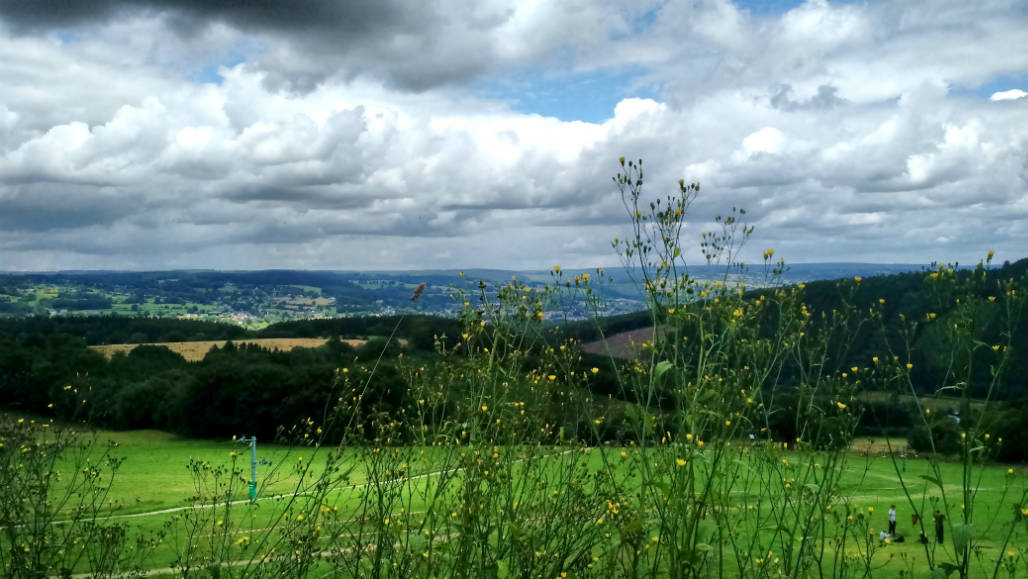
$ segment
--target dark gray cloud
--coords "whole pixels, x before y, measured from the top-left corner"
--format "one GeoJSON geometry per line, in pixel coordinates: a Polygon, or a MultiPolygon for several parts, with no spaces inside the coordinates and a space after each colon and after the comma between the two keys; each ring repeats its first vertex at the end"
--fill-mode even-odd
{"type": "Polygon", "coordinates": [[[430,11],[423,7],[428,3],[409,3],[386,0],[306,0],[302,2],[279,0],[252,2],[237,0],[93,0],[89,2],[70,2],[66,0],[6,0],[0,4],[0,17],[16,26],[30,30],[58,28],[100,22],[134,13],[170,12],[180,18],[181,26],[176,32],[187,33],[213,20],[223,20],[238,26],[255,29],[293,31],[330,30],[346,36],[364,37],[376,30],[387,32],[413,31],[418,23],[429,24],[430,11]],[[194,26],[185,25],[189,20],[194,26]]]}
{"type": "Polygon", "coordinates": [[[11,26],[16,29],[26,29],[30,31],[41,29],[49,29],[108,19],[124,2],[118,1],[108,2],[103,0],[96,2],[71,2],[60,0],[6,0],[0,3],[0,15],[11,26]]]}
{"type": "Polygon", "coordinates": [[[30,33],[60,29],[87,28],[129,18],[160,17],[168,31],[188,40],[214,24],[223,24],[247,34],[268,38],[271,48],[247,65],[266,73],[265,85],[274,90],[282,89],[307,93],[332,76],[351,79],[363,73],[378,77],[404,89],[419,90],[462,80],[483,72],[496,57],[488,32],[504,22],[506,11],[469,10],[464,6],[393,0],[324,0],[247,2],[223,0],[109,0],[82,3],[53,0],[0,2],[0,17],[14,33],[30,33]]]}
{"type": "Polygon", "coordinates": [[[137,199],[125,198],[114,189],[51,183],[36,183],[29,185],[5,185],[0,200],[0,228],[12,232],[46,233],[56,230],[69,230],[80,229],[100,224],[108,225],[139,212],[139,203],[137,199]]]}
{"type": "MultiPolygon", "coordinates": [[[[444,0],[433,2],[409,2],[402,0],[263,0],[259,2],[183,0],[106,0],[84,3],[43,0],[39,2],[0,2],[0,22],[16,35],[60,31],[66,39],[88,37],[96,30],[132,20],[146,19],[161,22],[164,32],[175,36],[181,45],[210,45],[210,30],[220,26],[239,32],[238,47],[221,47],[220,61],[244,60],[248,68],[262,73],[264,86],[270,90],[307,94],[330,79],[350,81],[364,76],[402,90],[419,92],[442,86],[456,86],[483,76],[499,78],[509,70],[551,66],[557,60],[561,69],[595,70],[607,66],[631,65],[638,56],[639,47],[630,34],[661,0],[604,0],[566,2],[532,6],[508,1],[467,2],[444,0]]],[[[154,59],[168,58],[157,50],[147,56],[154,59]]],[[[198,52],[193,61],[206,57],[198,52]]],[[[189,59],[176,64],[187,67],[189,59]]]]}

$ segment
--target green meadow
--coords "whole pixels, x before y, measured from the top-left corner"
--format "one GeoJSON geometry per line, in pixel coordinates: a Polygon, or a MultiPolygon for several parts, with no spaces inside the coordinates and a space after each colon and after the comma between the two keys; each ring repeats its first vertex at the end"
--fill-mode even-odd
{"type": "MultiPolygon", "coordinates": [[[[428,538],[448,537],[466,530],[454,514],[472,478],[489,486],[489,472],[466,458],[482,451],[481,446],[322,447],[258,444],[259,500],[250,503],[247,496],[250,461],[249,446],[229,440],[196,440],[152,430],[92,433],[91,462],[98,463],[105,454],[123,459],[96,514],[100,523],[122,523],[132,537],[163,536],[146,558],[145,567],[161,575],[182,562],[182,542],[193,541],[202,549],[220,552],[217,564],[239,575],[262,557],[273,557],[303,529],[314,557],[313,568],[329,572],[331,550],[367,549],[385,526],[393,528],[391,538],[422,555],[432,546],[428,538]],[[235,466],[235,475],[215,477],[218,468],[230,474],[235,466]]],[[[940,558],[953,557],[950,542],[936,543],[930,518],[936,507],[956,517],[961,508],[962,487],[955,483],[934,484],[937,474],[929,460],[882,452],[886,441],[875,440],[875,453],[857,449],[835,454],[777,444],[728,441],[722,448],[701,450],[672,444],[643,449],[634,446],[494,447],[497,458],[485,457],[497,470],[490,476],[508,476],[501,484],[520,487],[517,495],[529,508],[518,511],[522,522],[553,515],[552,497],[569,489],[554,489],[544,481],[562,481],[572,487],[603,476],[619,481],[626,498],[643,491],[643,470],[648,467],[661,471],[664,485],[680,471],[718,456],[734,464],[727,471],[738,479],[725,494],[726,521],[734,521],[738,537],[755,536],[755,544],[773,545],[781,541],[782,503],[802,504],[804,489],[819,480],[818,470],[828,466],[839,471],[823,509],[804,514],[825,520],[820,540],[830,542],[849,536],[847,557],[867,561],[876,577],[927,576],[926,551],[940,558]],[[886,529],[889,505],[896,505],[900,542],[879,540],[879,532],[886,529]],[[930,517],[924,528],[930,539],[927,546],[917,540],[922,528],[911,523],[912,512],[930,517]],[[677,456],[690,456],[685,466],[679,466],[677,456]]],[[[1022,523],[1009,534],[1016,513],[1012,508],[1028,491],[1028,473],[1024,468],[994,463],[977,469],[972,482],[978,547],[984,554],[1006,549],[1008,564],[1017,561],[1022,572],[1028,528],[1022,523]]],[[[728,561],[750,555],[769,576],[787,568],[774,548],[725,554],[728,561]]],[[[602,530],[610,509],[581,498],[581,527],[602,530]]],[[[640,528],[644,550],[657,551],[662,531],[652,521],[640,528]]],[[[600,561],[610,543],[622,540],[596,533],[586,552],[600,561]]],[[[944,481],[964,480],[961,462],[937,462],[944,481]]],[[[821,567],[828,576],[847,576],[836,559],[828,559],[821,567]]],[[[488,508],[499,509],[513,505],[509,494],[502,491],[488,508]]],[[[905,440],[890,440],[894,449],[904,448],[905,440]]],[[[705,478],[713,471],[698,469],[695,474],[705,478]]],[[[580,574],[588,576],[591,566],[586,564],[580,574]]],[[[744,570],[726,576],[748,576],[744,570]]]]}
{"type": "MultiPolygon", "coordinates": [[[[107,514],[134,514],[182,506],[194,491],[194,477],[189,467],[190,461],[199,460],[215,465],[228,466],[234,463],[245,469],[244,478],[249,480],[250,458],[249,445],[227,440],[208,440],[192,439],[156,430],[98,431],[91,434],[96,440],[95,457],[101,450],[125,459],[111,487],[107,507],[107,514]],[[108,451],[108,442],[116,445],[108,451]]],[[[907,501],[899,486],[900,474],[930,495],[932,485],[921,476],[931,476],[926,458],[892,458],[883,451],[885,439],[878,439],[875,446],[880,451],[869,453],[854,449],[847,456],[845,474],[839,486],[841,496],[884,512],[890,503],[898,504],[907,501]]],[[[355,457],[366,450],[268,444],[258,441],[258,477],[262,498],[293,492],[301,481],[291,462],[305,462],[319,473],[329,452],[349,452],[355,457]]],[[[1001,508],[996,502],[1003,495],[1028,490],[1028,471],[1021,465],[1006,465],[997,463],[982,470],[977,499],[996,499],[988,502],[990,513],[1001,508]]],[[[417,455],[422,469],[412,474],[432,473],[444,464],[445,450],[433,447],[417,447],[403,450],[411,456],[417,455]]],[[[590,447],[594,467],[603,467],[602,454],[611,455],[610,461],[616,468],[629,470],[633,463],[620,456],[621,452],[634,452],[631,447],[608,447],[590,447]]],[[[960,463],[943,461],[942,467],[948,479],[959,478],[960,463]]],[[[358,484],[367,482],[366,474],[357,469],[349,475],[349,483],[358,484]]],[[[803,461],[818,454],[800,451],[793,453],[781,452],[782,457],[799,456],[803,461]]],[[[235,500],[247,499],[247,488],[243,485],[231,496],[235,500]]],[[[906,440],[890,440],[895,449],[905,448],[906,440]]],[[[745,442],[737,441],[737,445],[747,446],[745,442]]],[[[902,507],[909,513],[909,504],[902,507]]],[[[949,485],[951,491],[958,487],[949,485]]]]}

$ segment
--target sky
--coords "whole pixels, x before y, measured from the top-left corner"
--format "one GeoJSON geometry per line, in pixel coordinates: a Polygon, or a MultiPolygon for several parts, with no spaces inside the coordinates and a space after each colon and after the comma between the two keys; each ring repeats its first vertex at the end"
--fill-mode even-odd
{"type": "Polygon", "coordinates": [[[621,156],[644,160],[646,199],[674,193],[679,179],[702,186],[681,234],[685,260],[698,264],[700,235],[734,207],[744,208],[754,229],[741,258],[756,263],[769,247],[788,262],[974,263],[992,249],[998,260],[1028,258],[1028,4],[1021,0],[828,2],[696,0],[430,1],[383,0],[242,2],[226,0],[0,0],[0,270],[115,269],[410,269],[594,267],[620,264],[610,239],[628,234],[631,225],[612,179],[621,156]]]}

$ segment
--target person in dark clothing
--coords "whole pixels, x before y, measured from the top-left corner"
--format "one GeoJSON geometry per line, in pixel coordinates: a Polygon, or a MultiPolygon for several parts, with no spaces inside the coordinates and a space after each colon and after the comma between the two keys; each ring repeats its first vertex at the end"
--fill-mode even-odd
{"type": "Polygon", "coordinates": [[[936,540],[939,544],[944,542],[944,525],[945,515],[940,514],[940,511],[936,510],[933,519],[934,519],[936,535],[936,540]]]}

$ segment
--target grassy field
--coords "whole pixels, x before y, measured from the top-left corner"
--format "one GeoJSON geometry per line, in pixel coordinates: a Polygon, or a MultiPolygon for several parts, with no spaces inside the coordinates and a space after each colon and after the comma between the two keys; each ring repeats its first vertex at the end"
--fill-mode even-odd
{"type": "MultiPolygon", "coordinates": [[[[217,465],[230,463],[234,452],[241,465],[244,461],[248,477],[250,452],[248,446],[228,440],[215,441],[184,438],[173,434],[154,430],[140,430],[120,432],[100,432],[95,435],[100,448],[109,441],[118,445],[110,451],[113,456],[125,457],[125,463],[118,471],[109,496],[109,502],[102,514],[130,514],[179,507],[195,492],[194,478],[189,465],[192,460],[203,461],[217,465]]],[[[306,457],[309,463],[312,453],[309,449],[294,449],[258,441],[259,459],[277,464],[290,457],[306,457]]],[[[268,473],[268,468],[262,464],[263,490],[268,493],[290,492],[295,486],[296,477],[289,473],[282,475],[268,473]]],[[[246,498],[246,490],[243,486],[233,498],[246,498]]]]}
{"type": "MultiPolygon", "coordinates": [[[[314,348],[322,346],[328,341],[324,338],[258,338],[232,341],[236,344],[254,344],[270,350],[288,351],[297,348],[314,348]]],[[[215,347],[220,347],[226,343],[222,341],[216,341],[159,342],[145,345],[164,346],[181,355],[188,361],[194,362],[202,360],[209,350],[215,347]]],[[[91,348],[102,353],[109,358],[119,352],[128,353],[136,347],[143,344],[111,344],[92,346],[91,348]]],[[[356,348],[366,344],[366,340],[351,339],[342,341],[356,348]]]]}
{"type": "MultiPolygon", "coordinates": [[[[227,465],[234,459],[245,464],[248,478],[250,452],[247,445],[229,440],[192,439],[156,430],[119,431],[101,431],[95,434],[98,441],[117,443],[113,454],[127,458],[112,488],[111,500],[120,504],[119,513],[136,513],[180,506],[193,490],[188,463],[192,459],[227,465]]],[[[875,508],[888,507],[889,502],[903,501],[896,468],[910,480],[919,480],[921,475],[928,475],[926,459],[898,459],[896,467],[888,454],[886,439],[862,439],[855,441],[849,457],[842,495],[875,508]]],[[[985,470],[986,475],[979,487],[979,499],[986,498],[1012,484],[1017,489],[1028,488],[1028,472],[1023,465],[997,464],[985,470]],[[1011,467],[1015,473],[1012,477],[1008,472],[1011,467]]],[[[317,468],[329,450],[310,447],[292,447],[258,441],[258,459],[277,465],[287,459],[291,461],[301,458],[317,468]]],[[[299,480],[295,472],[260,473],[264,494],[277,494],[291,491],[299,480]]],[[[594,467],[602,466],[601,454],[605,452],[614,456],[613,463],[627,468],[631,463],[620,456],[622,448],[597,448],[591,450],[596,457],[594,467]]],[[[432,456],[443,454],[443,449],[414,447],[414,453],[424,457],[423,465],[428,473],[443,461],[433,461],[432,456]]],[[[893,438],[890,442],[894,449],[905,447],[905,441],[893,438]]],[[[350,479],[357,483],[365,482],[364,474],[358,471],[350,479]]],[[[960,464],[944,464],[944,469],[959,469],[960,464]]],[[[246,497],[245,489],[241,489],[237,499],[246,497]]],[[[259,471],[268,471],[267,467],[261,466],[259,471]]]]}
{"type": "MultiPolygon", "coordinates": [[[[455,492],[474,464],[465,460],[463,447],[325,448],[258,444],[260,499],[253,504],[246,502],[250,454],[247,446],[228,440],[194,440],[156,431],[96,432],[96,440],[117,443],[110,453],[124,458],[100,515],[127,524],[137,534],[170,532],[147,560],[147,568],[166,569],[180,552],[182,540],[199,541],[213,549],[222,541],[229,560],[250,558],[250,545],[276,545],[296,535],[305,515],[311,521],[314,549],[338,544],[341,536],[348,543],[383,532],[381,520],[368,524],[369,513],[384,513],[398,537],[422,541],[422,529],[431,528],[433,536],[450,536],[462,527],[445,516],[426,525],[426,513],[448,513],[464,500],[455,492]],[[323,472],[333,451],[341,451],[331,488],[320,490],[311,485],[323,472]],[[216,485],[216,470],[236,466],[243,476],[221,476],[224,487],[216,485]],[[214,506],[200,496],[221,492],[222,487],[228,491],[214,506]],[[192,524],[193,537],[179,536],[192,524]]],[[[863,523],[860,529],[877,543],[877,532],[886,528],[889,505],[898,507],[898,532],[908,540],[903,543],[879,544],[873,556],[876,577],[900,577],[902,570],[919,577],[926,548],[917,541],[919,528],[911,525],[911,512],[930,516],[943,489],[948,494],[950,517],[959,510],[961,464],[942,463],[943,487],[928,482],[935,476],[926,459],[890,459],[883,440],[863,441],[846,455],[833,504],[837,512],[856,513],[863,523]],[[915,498],[912,504],[900,485],[902,476],[915,498]]],[[[638,484],[637,472],[644,466],[639,449],[615,447],[549,449],[529,448],[495,448],[511,460],[498,467],[515,481],[533,468],[544,482],[521,490],[522,501],[547,499],[546,479],[561,480],[561,473],[575,467],[594,474],[610,468],[627,485],[638,484]]],[[[804,471],[828,457],[819,452],[775,450],[750,453],[742,442],[734,454],[741,482],[733,489],[731,509],[739,513],[739,525],[770,541],[778,531],[774,513],[763,511],[771,502],[766,477],[805,477],[804,471]]],[[[975,518],[982,522],[976,538],[984,550],[996,550],[1012,515],[1010,507],[1028,490],[1028,473],[1023,466],[987,465],[973,481],[975,518]]],[[[1019,558],[1028,536],[1023,529],[1015,535],[1012,550],[1019,558]]],[[[944,560],[949,544],[936,545],[933,539],[928,546],[944,560]]],[[[671,455],[657,447],[648,460],[671,455]]],[[[790,493],[788,484],[772,486],[773,492],[790,493]]],[[[905,447],[905,440],[892,440],[893,448],[905,447]]],[[[533,521],[532,511],[523,512],[524,520],[533,521]]]]}

